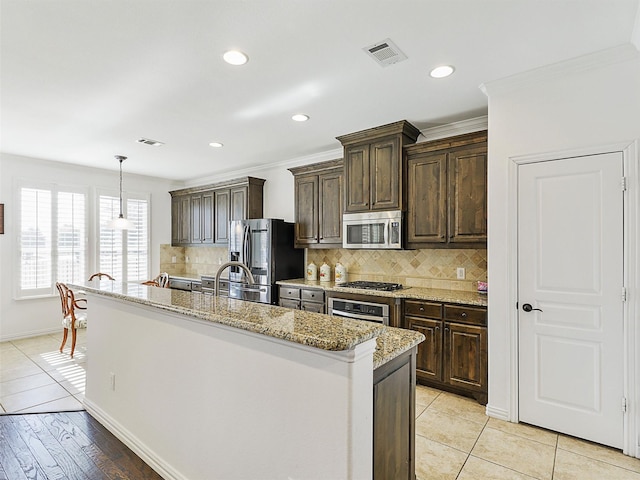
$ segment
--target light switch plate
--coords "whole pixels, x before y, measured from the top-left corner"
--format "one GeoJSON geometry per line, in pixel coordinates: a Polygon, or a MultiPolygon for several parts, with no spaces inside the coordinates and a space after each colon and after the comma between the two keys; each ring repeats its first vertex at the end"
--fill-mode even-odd
{"type": "Polygon", "coordinates": [[[464,280],[466,276],[465,272],[465,268],[461,267],[458,267],[457,269],[456,276],[457,274],[457,279],[464,280]]]}

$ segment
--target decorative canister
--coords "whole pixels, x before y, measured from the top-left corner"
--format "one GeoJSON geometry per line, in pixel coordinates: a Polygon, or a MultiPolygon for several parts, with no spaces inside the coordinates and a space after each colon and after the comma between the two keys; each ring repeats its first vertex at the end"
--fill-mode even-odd
{"type": "Polygon", "coordinates": [[[325,261],[320,268],[320,281],[322,282],[326,282],[331,281],[331,268],[325,261]]]}
{"type": "Polygon", "coordinates": [[[346,268],[339,262],[338,262],[335,267],[335,283],[338,284],[346,283],[347,279],[347,275],[346,268]]]}
{"type": "Polygon", "coordinates": [[[316,281],[318,278],[318,270],[316,264],[312,261],[307,267],[307,274],[306,278],[307,280],[316,281]]]}

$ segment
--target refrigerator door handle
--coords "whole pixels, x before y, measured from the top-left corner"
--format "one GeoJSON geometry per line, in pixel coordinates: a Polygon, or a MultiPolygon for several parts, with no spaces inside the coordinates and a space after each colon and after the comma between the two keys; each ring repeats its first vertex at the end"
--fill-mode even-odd
{"type": "Polygon", "coordinates": [[[243,260],[245,264],[248,268],[251,268],[250,251],[251,253],[250,246],[250,228],[249,224],[244,226],[243,241],[243,260]]]}

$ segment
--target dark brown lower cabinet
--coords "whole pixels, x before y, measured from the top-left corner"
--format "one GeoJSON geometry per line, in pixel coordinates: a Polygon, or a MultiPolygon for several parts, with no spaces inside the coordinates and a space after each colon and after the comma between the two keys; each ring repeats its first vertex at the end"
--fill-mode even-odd
{"type": "Polygon", "coordinates": [[[419,383],[473,397],[481,404],[487,404],[488,385],[486,308],[472,306],[445,304],[414,300],[404,300],[404,327],[423,333],[426,339],[417,348],[416,376],[419,383]]]}
{"type": "Polygon", "coordinates": [[[416,378],[415,374],[416,360],[416,347],[374,370],[373,403],[373,476],[374,480],[415,480],[415,394],[416,378]]]}

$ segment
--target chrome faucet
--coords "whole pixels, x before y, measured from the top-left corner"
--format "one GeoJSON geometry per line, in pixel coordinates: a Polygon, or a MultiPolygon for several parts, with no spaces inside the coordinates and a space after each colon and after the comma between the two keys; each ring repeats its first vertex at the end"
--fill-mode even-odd
{"type": "Polygon", "coordinates": [[[221,274],[227,267],[234,266],[240,267],[248,276],[248,281],[249,285],[254,285],[255,281],[253,276],[250,270],[246,265],[241,262],[235,261],[229,261],[221,266],[216,273],[215,278],[215,286],[214,295],[219,297],[220,285],[220,278],[221,274]]]}

